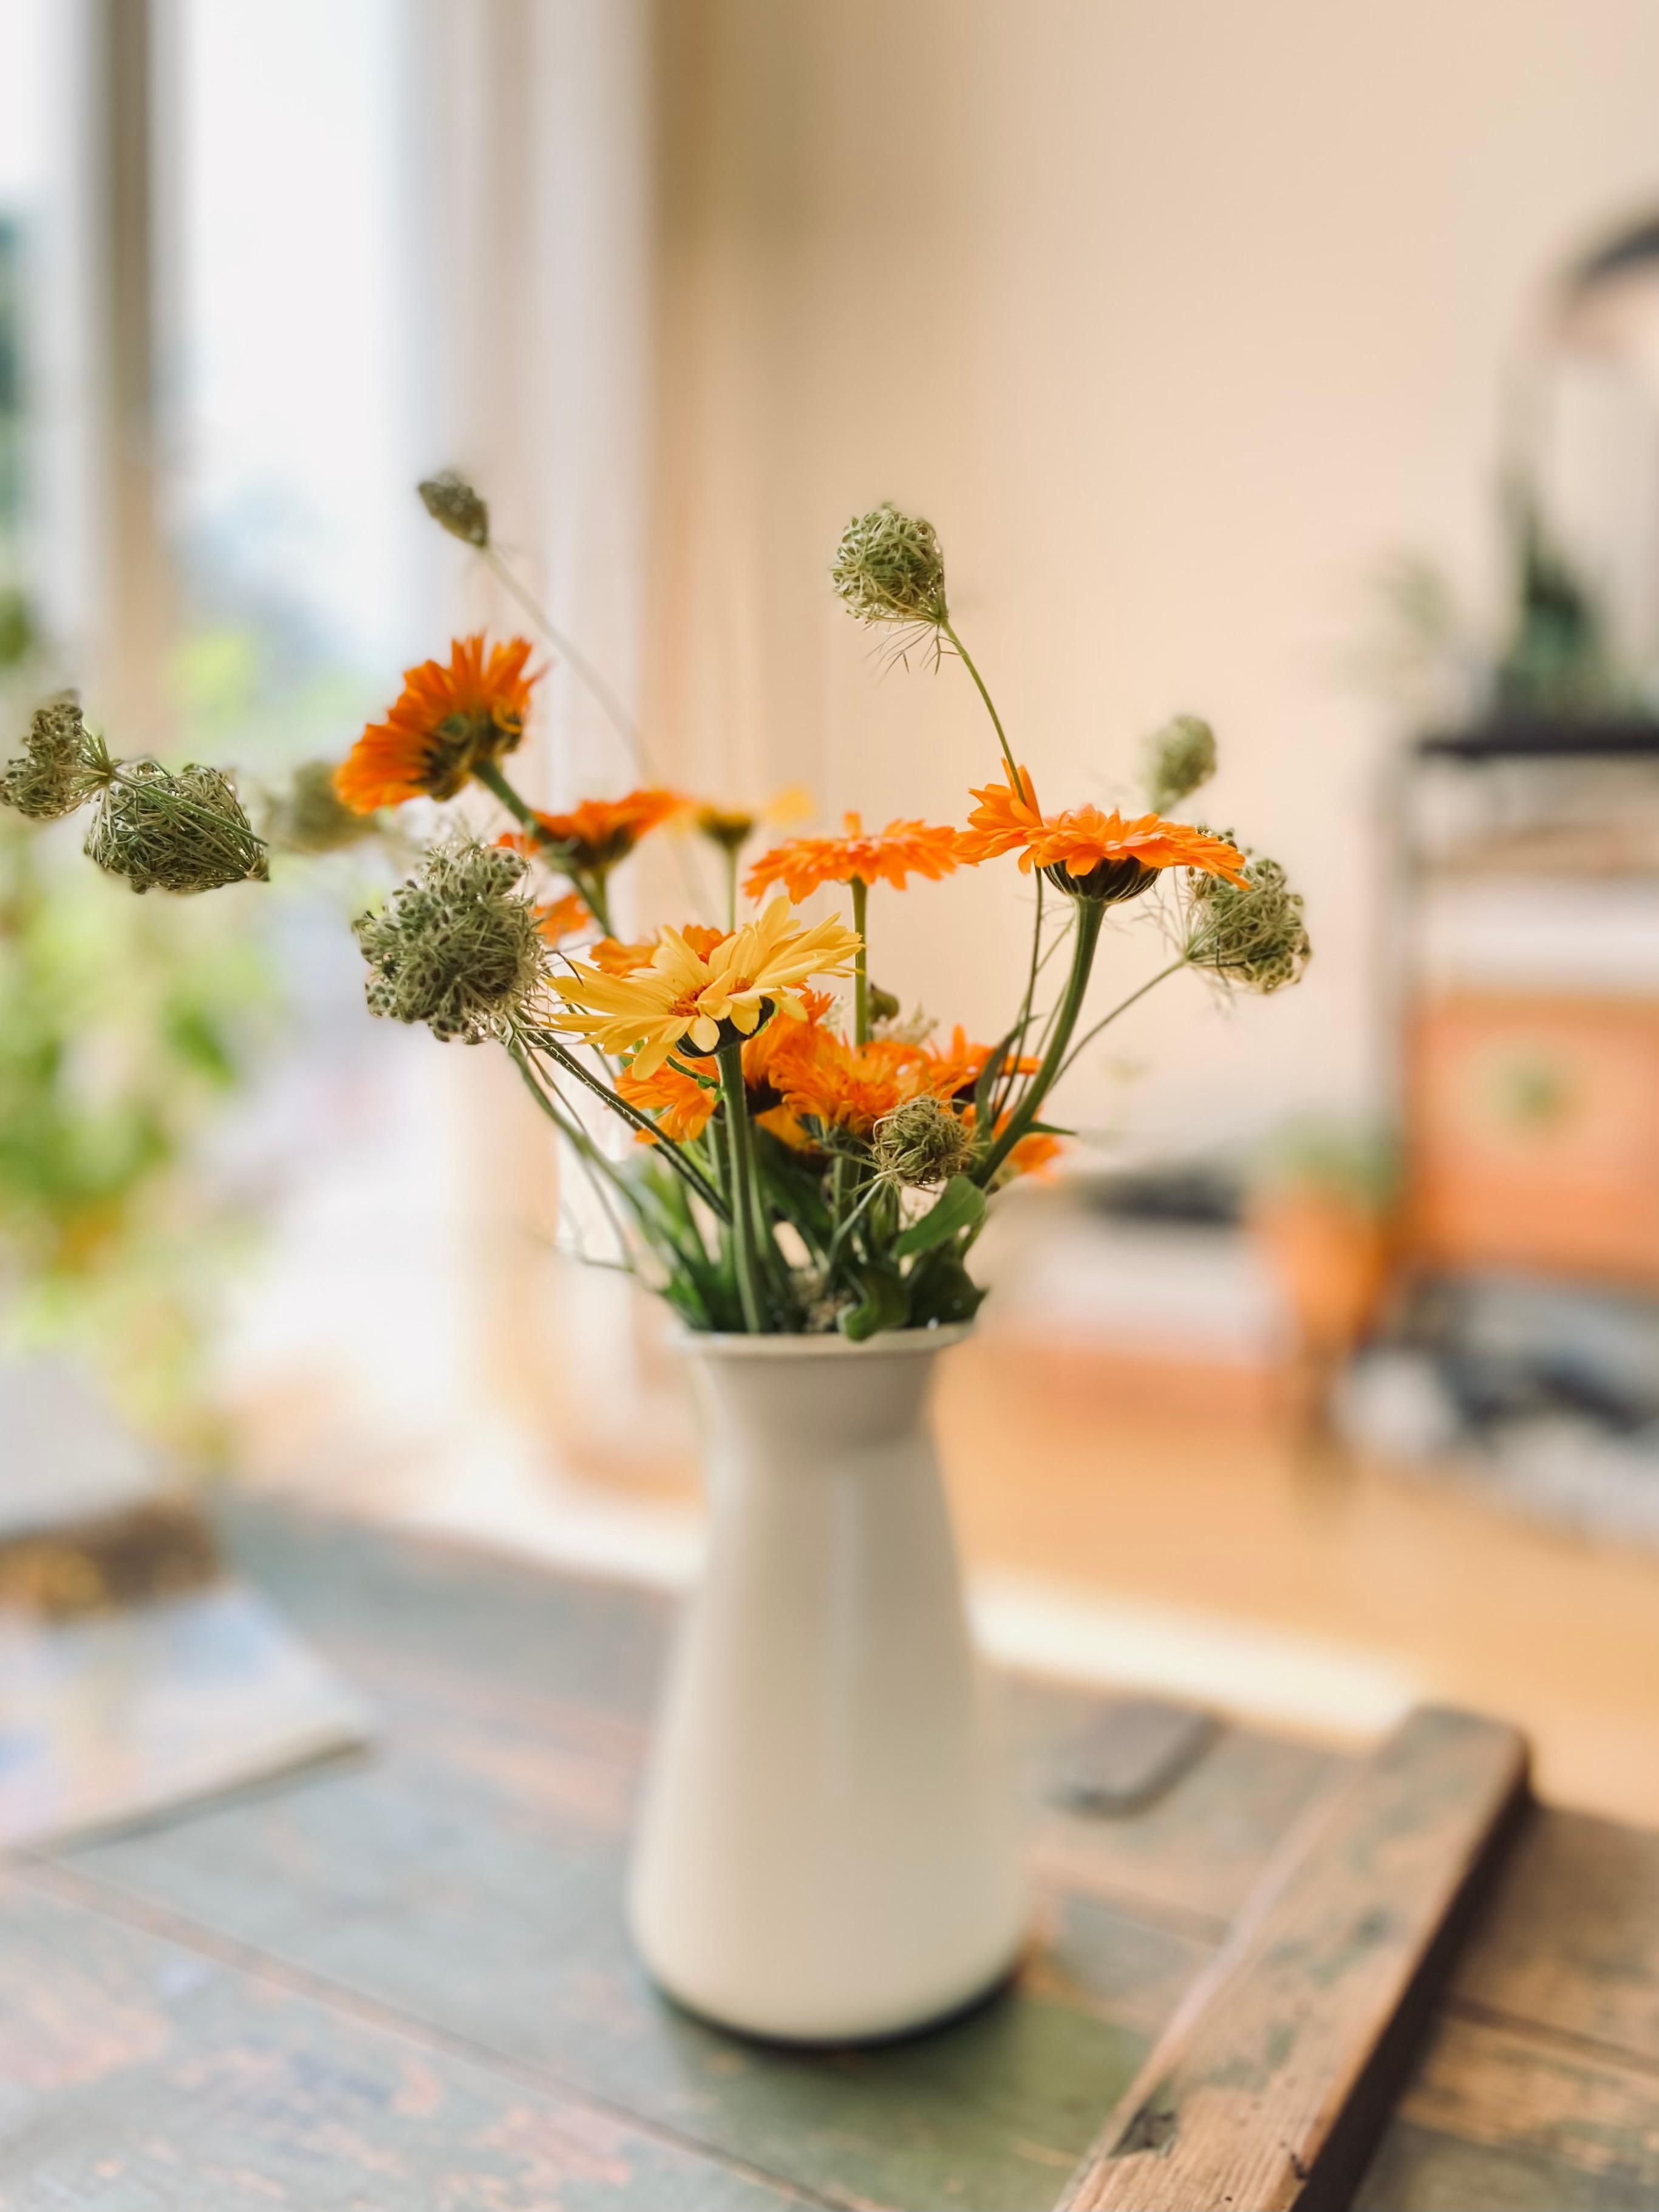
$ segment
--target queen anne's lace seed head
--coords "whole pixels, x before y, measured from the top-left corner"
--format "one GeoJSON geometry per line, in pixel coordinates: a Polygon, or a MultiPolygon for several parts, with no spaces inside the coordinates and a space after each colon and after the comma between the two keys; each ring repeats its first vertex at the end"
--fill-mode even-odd
{"type": "Polygon", "coordinates": [[[948,618],[944,562],[937,534],[927,520],[903,514],[890,502],[849,521],[840,542],[830,573],[835,591],[857,617],[866,623],[943,624],[948,618]]]}
{"type": "Polygon", "coordinates": [[[415,874],[392,892],[382,911],[362,915],[353,926],[369,970],[366,996],[373,1014],[408,1023],[426,1023],[440,1040],[473,1043],[508,1036],[545,974],[546,945],[538,929],[535,908],[524,886],[526,862],[512,851],[469,841],[430,849],[415,874]]]}
{"type": "Polygon", "coordinates": [[[179,895],[195,894],[245,880],[266,880],[268,868],[264,845],[250,824],[228,776],[215,768],[192,763],[174,774],[149,758],[112,765],[85,843],[85,852],[103,869],[125,879],[137,894],[156,887],[179,895]]]}
{"type": "Polygon", "coordinates": [[[21,754],[0,772],[0,800],[33,820],[52,820],[76,811],[99,788],[108,760],[98,741],[87,731],[77,697],[70,692],[52,700],[35,710],[21,754]]]}
{"type": "Polygon", "coordinates": [[[483,548],[489,543],[489,520],[487,502],[466,478],[455,471],[444,471],[418,483],[418,493],[429,515],[451,534],[473,547],[483,548]]]}
{"type": "Polygon", "coordinates": [[[1261,855],[1248,856],[1249,888],[1240,888],[1217,877],[1194,875],[1187,894],[1185,956],[1189,964],[1208,972],[1224,985],[1267,994],[1298,981],[1312,953],[1301,895],[1291,890],[1281,865],[1261,855]]]}
{"type": "Polygon", "coordinates": [[[951,1108],[933,1097],[924,1093],[902,1103],[877,1121],[872,1136],[872,1150],[878,1173],[887,1182],[903,1187],[923,1188],[945,1182],[972,1164],[975,1148],[972,1130],[951,1108]]]}

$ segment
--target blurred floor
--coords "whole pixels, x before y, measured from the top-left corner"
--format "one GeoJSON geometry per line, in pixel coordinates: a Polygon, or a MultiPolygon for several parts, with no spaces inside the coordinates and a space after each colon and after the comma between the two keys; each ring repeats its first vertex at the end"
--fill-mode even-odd
{"type": "Polygon", "coordinates": [[[1510,1717],[1532,1737],[1540,1790],[1551,1798],[1659,1826],[1659,1555],[1605,1548],[1509,1516],[1452,1491],[1347,1461],[1308,1462],[1284,1427],[1183,1413],[1179,1403],[1115,1405],[1097,1364],[989,1336],[951,1364],[940,1398],[942,1433],[964,1547],[972,1563],[1200,1611],[1227,1622],[1300,1634],[1391,1662],[1408,1673],[1419,1694],[1510,1717]]]}
{"type": "MultiPolygon", "coordinates": [[[[941,1440],[982,1635],[998,1656],[1018,1665],[1158,1688],[1313,1734],[1372,1735],[1414,1698],[1456,1703],[1513,1719],[1532,1737],[1540,1790],[1553,1800],[1659,1827],[1659,1555],[1595,1547],[1419,1479],[1306,1451],[1270,1416],[1207,1406],[1185,1384],[1166,1389],[1084,1352],[1047,1350],[1006,1328],[987,1334],[945,1362],[939,1405],[941,1440]]],[[[580,1449],[561,1463],[541,1434],[477,1425],[365,1451],[289,1390],[252,1416],[255,1479],[335,1507],[529,1550],[566,1565],[675,1584],[695,1571],[701,1518],[690,1419],[653,1422],[638,1450],[580,1449]]]]}

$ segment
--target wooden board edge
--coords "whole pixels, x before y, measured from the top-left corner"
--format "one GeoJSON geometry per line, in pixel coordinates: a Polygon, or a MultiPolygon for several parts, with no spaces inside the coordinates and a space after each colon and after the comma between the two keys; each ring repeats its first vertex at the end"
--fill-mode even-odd
{"type": "MultiPolygon", "coordinates": [[[[1473,1723],[1491,1734],[1501,1771],[1455,1884],[1389,2017],[1357,2065],[1350,2090],[1306,2162],[1287,2145],[1288,2185],[1271,2206],[1252,2207],[1252,2212],[1340,2212],[1362,2178],[1458,1952],[1532,1802],[1528,1745],[1519,1732],[1505,1723],[1416,1707],[1338,1790],[1310,1808],[1256,1885],[1218,1954],[1198,1978],[1055,2204],[1055,2212],[1126,2212],[1131,2200],[1118,2187],[1115,2161],[1131,2130],[1142,2126],[1145,2106],[1202,2027],[1236,1997],[1239,1977],[1279,1901],[1316,1869],[1320,1855],[1346,1807],[1358,1801],[1413,1729],[1448,1717],[1473,1723]]],[[[1150,2212],[1194,2212],[1186,2201],[1164,2207],[1149,2195],[1134,2199],[1150,2212]]]]}

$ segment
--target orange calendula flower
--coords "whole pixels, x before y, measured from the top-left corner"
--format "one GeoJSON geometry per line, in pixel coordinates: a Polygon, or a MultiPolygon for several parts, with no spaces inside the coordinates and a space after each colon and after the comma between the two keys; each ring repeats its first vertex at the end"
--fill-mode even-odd
{"type": "Polygon", "coordinates": [[[546,942],[556,946],[564,939],[592,927],[593,919],[586,902],[573,890],[553,901],[537,906],[534,911],[538,931],[546,942]]]}
{"type": "MultiPolygon", "coordinates": [[[[624,1071],[616,1079],[617,1093],[625,1103],[655,1115],[657,1132],[674,1142],[691,1141],[701,1135],[717,1109],[720,1093],[712,1062],[708,1065],[711,1081],[706,1084],[672,1063],[665,1062],[647,1078],[624,1071]]],[[[636,1131],[636,1141],[647,1144],[654,1140],[644,1130],[636,1131]]]]}
{"type": "Polygon", "coordinates": [[[1228,841],[1193,827],[1170,823],[1152,813],[1132,819],[1089,805],[1049,817],[1042,814],[1029,769],[1021,766],[1022,793],[1004,782],[972,791],[979,804],[955,842],[957,859],[972,866],[1018,849],[1022,872],[1040,866],[1058,887],[1081,897],[1114,902],[1139,895],[1164,868],[1188,867],[1248,890],[1244,855],[1228,841]]]}
{"type": "Polygon", "coordinates": [[[585,872],[603,875],[630,853],[641,837],[677,813],[683,803],[675,793],[659,787],[639,788],[616,800],[585,800],[567,812],[536,812],[535,819],[544,836],[540,840],[527,832],[514,833],[502,841],[516,850],[585,872]]]}
{"type": "MultiPolygon", "coordinates": [[[[783,1085],[791,1053],[805,1035],[820,1025],[835,1003],[831,995],[808,988],[800,993],[805,1024],[773,1020],[742,1046],[742,1064],[750,1112],[759,1124],[794,1146],[805,1141],[794,1116],[783,1103],[783,1085]]],[[[653,1074],[641,1079],[626,1071],[617,1079],[617,1093],[628,1103],[656,1115],[658,1130],[677,1142],[701,1136],[719,1104],[715,1063],[706,1057],[686,1054],[664,1063],[653,1074]]],[[[652,1138],[639,1131],[635,1140],[649,1144],[652,1138]]]]}
{"type": "Polygon", "coordinates": [[[928,1057],[914,1043],[876,1038],[860,1047],[823,1029],[781,1055],[774,1078],[789,1109],[797,1115],[867,1140],[878,1120],[901,1104],[933,1090],[928,1057]]]}
{"type": "MultiPolygon", "coordinates": [[[[971,1099],[973,1090],[995,1047],[969,1042],[960,1024],[955,1027],[949,1047],[940,1048],[929,1044],[923,1048],[933,1067],[929,1087],[939,1097],[964,1103],[971,1099]]],[[[1041,1063],[1035,1056],[1005,1059],[1004,1073],[1027,1075],[1034,1073],[1041,1063]]]]}
{"type": "Polygon", "coordinates": [[[824,884],[882,881],[902,890],[912,873],[935,881],[954,872],[959,862],[957,832],[948,828],[930,826],[919,821],[895,820],[879,833],[865,834],[859,813],[850,812],[844,817],[844,834],[840,836],[817,836],[793,838],[763,854],[752,866],[744,884],[747,896],[757,899],[773,886],[780,886],[796,904],[824,884]]]}
{"type": "Polygon", "coordinates": [[[487,649],[482,633],[453,641],[448,666],[432,659],[405,672],[404,690],[383,722],[368,725],[334,776],[334,790],[344,806],[366,814],[423,794],[442,801],[457,794],[477,768],[513,751],[521,740],[535,677],[525,673],[532,647],[520,637],[487,649]]]}

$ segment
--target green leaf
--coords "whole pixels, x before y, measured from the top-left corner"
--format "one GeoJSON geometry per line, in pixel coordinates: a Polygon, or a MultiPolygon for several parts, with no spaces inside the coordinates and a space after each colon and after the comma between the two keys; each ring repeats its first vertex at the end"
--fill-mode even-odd
{"type": "Polygon", "coordinates": [[[912,1272],[911,1279],[911,1326],[922,1327],[933,1322],[946,1324],[972,1320],[986,1293],[985,1289],[973,1281],[961,1259],[953,1252],[941,1251],[912,1272]]]}
{"type": "Polygon", "coordinates": [[[849,1340],[860,1343],[881,1330],[903,1328],[909,1318],[909,1303],[905,1284],[896,1270],[874,1264],[854,1270],[854,1277],[862,1293],[860,1304],[842,1310],[837,1320],[842,1332],[849,1340]]]}
{"type": "Polygon", "coordinates": [[[974,1226],[984,1218],[987,1202],[983,1192],[966,1176],[952,1176],[930,1210],[903,1231],[895,1241],[890,1249],[895,1257],[905,1258],[927,1251],[963,1229],[974,1226]]]}

